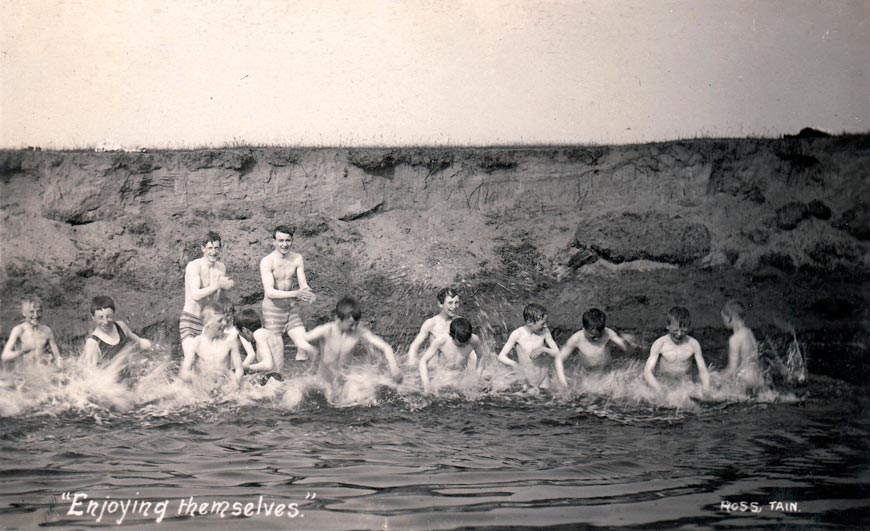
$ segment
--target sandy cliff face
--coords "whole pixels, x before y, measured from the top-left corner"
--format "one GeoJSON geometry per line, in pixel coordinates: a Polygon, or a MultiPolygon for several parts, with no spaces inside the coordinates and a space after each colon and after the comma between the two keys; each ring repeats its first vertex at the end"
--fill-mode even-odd
{"type": "Polygon", "coordinates": [[[521,306],[533,299],[550,307],[552,328],[577,329],[583,309],[600,306],[616,326],[659,330],[666,308],[678,303],[691,308],[697,326],[718,326],[718,309],[726,298],[738,296],[753,304],[753,320],[762,326],[784,321],[803,327],[848,326],[858,330],[867,320],[867,275],[870,270],[870,137],[770,140],[702,140],[615,147],[435,149],[235,149],[176,152],[110,153],[14,151],[1,153],[3,330],[7,333],[15,317],[18,295],[35,291],[47,301],[47,319],[69,337],[86,332],[87,301],[96,293],[109,293],[121,304],[120,313],[140,327],[161,328],[170,342],[181,305],[183,264],[199,255],[197,240],[209,229],[223,234],[227,267],[237,284],[232,297],[241,304],[257,303],[262,295],[257,270],[259,259],[270,251],[271,228],[284,222],[297,227],[296,247],[305,257],[310,282],[321,297],[303,316],[311,323],[326,318],[336,298],[348,293],[363,299],[366,315],[399,343],[433,310],[436,287],[455,283],[463,290],[466,310],[496,336],[520,324],[521,306]]]}

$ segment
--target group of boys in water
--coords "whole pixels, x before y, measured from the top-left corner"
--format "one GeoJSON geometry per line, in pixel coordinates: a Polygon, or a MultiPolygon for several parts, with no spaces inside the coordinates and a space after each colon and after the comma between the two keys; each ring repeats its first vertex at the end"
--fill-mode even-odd
{"type": "MultiPolygon", "coordinates": [[[[291,250],[293,230],[284,224],[273,229],[274,250],[260,261],[260,274],[263,285],[262,317],[251,307],[236,313],[225,292],[235,286],[220,258],[222,244],[220,235],[210,231],[201,242],[202,256],[188,263],[185,269],[185,296],[179,327],[183,357],[179,377],[189,382],[196,374],[241,382],[246,372],[282,380],[285,335],[295,344],[297,361],[313,360],[318,378],[331,390],[341,388],[357,344],[363,344],[382,352],[394,381],[401,382],[403,375],[392,346],[360,323],[361,309],[356,299],[345,297],[337,302],[332,321],[306,331],[297,309],[298,301],[311,302],[317,299],[307,282],[302,255],[291,250]]],[[[523,311],[524,325],[512,331],[497,357],[498,362],[514,369],[530,390],[551,387],[551,367],[559,387],[568,388],[563,364],[577,350],[584,371],[600,371],[610,366],[612,349],[627,351],[637,348],[630,336],[622,336],[607,326],[604,312],[593,308],[582,314],[582,329],[573,334],[560,349],[547,326],[547,309],[532,302],[523,311]]],[[[469,320],[458,315],[459,295],[451,288],[442,289],[436,294],[440,313],[426,320],[407,350],[406,366],[418,368],[424,392],[457,383],[467,372],[482,372],[481,360],[493,357],[485,344],[475,332],[469,320]],[[420,351],[428,339],[430,344],[421,355],[420,351]]],[[[667,334],[653,342],[642,374],[652,389],[661,390],[663,381],[686,379],[694,362],[703,389],[710,388],[710,375],[698,341],[689,335],[692,317],[684,307],[672,307],[668,313],[667,334]]],[[[114,362],[126,366],[125,356],[133,349],[149,350],[153,343],[136,335],[124,322],[115,320],[115,302],[107,296],[96,296],[89,307],[95,327],[84,343],[83,360],[98,367],[114,362]]],[[[25,297],[21,302],[22,322],[13,328],[1,354],[4,362],[20,359],[37,363],[52,362],[61,367],[61,357],[52,330],[41,322],[42,304],[38,297],[25,297]]],[[[746,308],[740,301],[730,300],[721,308],[723,323],[732,330],[728,348],[728,365],[719,375],[723,381],[737,381],[750,389],[763,385],[756,338],[745,322],[746,308]]]]}

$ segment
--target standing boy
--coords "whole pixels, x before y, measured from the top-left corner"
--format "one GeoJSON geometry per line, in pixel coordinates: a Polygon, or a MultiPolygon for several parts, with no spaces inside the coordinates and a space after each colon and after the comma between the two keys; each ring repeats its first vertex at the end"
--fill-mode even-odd
{"type": "Polygon", "coordinates": [[[441,337],[434,339],[419,361],[419,369],[424,392],[430,392],[430,383],[428,365],[429,361],[440,351],[441,357],[436,369],[438,380],[448,384],[458,383],[468,368],[477,369],[479,356],[489,356],[488,350],[478,336],[474,334],[471,323],[466,318],[458,317],[450,322],[448,337],[441,337]]]}
{"type": "Polygon", "coordinates": [[[192,381],[192,369],[195,361],[199,361],[198,365],[201,373],[211,377],[230,377],[237,384],[241,382],[243,371],[239,349],[238,334],[227,332],[228,317],[222,308],[214,304],[210,303],[202,307],[203,329],[202,333],[193,340],[191,352],[191,356],[185,356],[180,372],[181,379],[188,382],[192,381]]]}
{"type": "Polygon", "coordinates": [[[36,296],[30,296],[22,299],[20,305],[22,322],[13,328],[2,352],[2,361],[11,361],[21,357],[28,362],[38,363],[45,362],[46,346],[50,349],[50,353],[57,368],[61,368],[61,361],[59,352],[53,332],[50,328],[40,322],[42,314],[42,300],[36,296]]]}
{"type": "Polygon", "coordinates": [[[615,346],[625,352],[628,348],[627,342],[613,330],[606,326],[606,316],[603,311],[593,307],[582,315],[582,329],[572,335],[562,348],[556,358],[554,363],[558,380],[563,387],[567,387],[567,381],[564,374],[564,361],[571,356],[575,348],[580,354],[580,363],[584,370],[601,370],[609,365],[611,361],[611,346],[615,346]]]}
{"type": "Polygon", "coordinates": [[[722,307],[721,314],[724,325],[732,329],[732,334],[729,339],[728,358],[728,364],[722,375],[725,379],[734,379],[742,383],[749,388],[757,388],[763,386],[763,377],[759,361],[758,344],[752,330],[745,325],[746,309],[742,302],[735,300],[730,300],[722,307]]]}
{"type": "Polygon", "coordinates": [[[669,310],[668,315],[669,323],[667,327],[668,333],[655,341],[650,350],[650,354],[644,369],[644,378],[651,387],[657,391],[661,391],[661,386],[653,373],[661,357],[660,371],[667,377],[677,380],[685,378],[689,372],[691,361],[695,362],[703,388],[708,391],[710,384],[708,371],[698,341],[688,335],[691,325],[691,319],[689,311],[685,308],[676,306],[669,310]]]}
{"type": "Polygon", "coordinates": [[[431,335],[432,337],[431,342],[441,339],[449,337],[449,328],[452,321],[456,318],[459,305],[459,296],[453,288],[449,287],[444,287],[437,293],[436,298],[440,311],[438,314],[426,320],[415,338],[412,342],[408,349],[407,365],[412,366],[416,366],[418,362],[418,353],[424,342],[431,335]]]}
{"type": "Polygon", "coordinates": [[[354,298],[345,297],[338,302],[334,311],[334,320],[315,328],[306,334],[306,338],[310,343],[319,342],[321,346],[318,374],[333,390],[342,385],[347,368],[350,364],[352,352],[359,343],[368,345],[382,352],[388,363],[392,378],[399,384],[402,380],[402,374],[395,357],[392,347],[366,327],[359,324],[362,309],[354,298]]]}
{"type": "Polygon", "coordinates": [[[218,301],[223,290],[231,289],[235,282],[227,277],[225,265],[219,260],[222,248],[221,236],[215,232],[209,231],[201,242],[202,256],[188,263],[185,269],[185,300],[179,324],[179,328],[182,348],[185,358],[190,356],[194,339],[200,335],[203,329],[203,323],[201,313],[203,305],[218,301]]]}
{"type": "Polygon", "coordinates": [[[262,312],[265,328],[274,333],[281,339],[281,350],[283,354],[283,334],[286,333],[296,346],[297,350],[296,360],[308,360],[308,354],[315,350],[305,338],[305,329],[296,305],[296,299],[311,303],[317,298],[309,288],[305,274],[303,258],[299,253],[291,251],[293,230],[282,224],[273,230],[274,250],[260,261],[260,272],[264,290],[264,299],[262,303],[262,312]],[[298,289],[292,289],[294,275],[297,279],[298,289]]]}
{"type": "Polygon", "coordinates": [[[115,304],[109,296],[97,296],[92,299],[90,306],[90,312],[95,324],[94,330],[86,340],[83,355],[85,362],[92,365],[105,366],[117,358],[120,365],[120,374],[125,375],[128,369],[128,359],[119,357],[128,345],[144,350],[149,350],[153,346],[150,340],[138,337],[124,322],[115,320],[115,304]]]}
{"type": "Polygon", "coordinates": [[[519,368],[529,385],[536,387],[547,387],[549,383],[549,364],[546,357],[542,358],[541,354],[545,352],[556,358],[559,350],[547,326],[547,310],[541,305],[531,303],[524,308],[523,313],[525,324],[512,332],[498,356],[498,360],[502,363],[515,368],[519,368]],[[517,361],[513,361],[508,355],[516,346],[517,361]]]}

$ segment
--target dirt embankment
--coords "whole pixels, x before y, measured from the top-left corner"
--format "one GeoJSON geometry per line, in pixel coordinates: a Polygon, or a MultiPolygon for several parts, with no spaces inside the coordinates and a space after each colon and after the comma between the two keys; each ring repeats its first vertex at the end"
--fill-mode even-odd
{"type": "Polygon", "coordinates": [[[580,314],[591,306],[601,307],[615,327],[636,329],[652,338],[664,325],[664,313],[675,304],[688,306],[700,331],[708,327],[714,351],[721,350],[718,310],[727,298],[738,297],[752,305],[750,322],[767,331],[790,323],[810,336],[845,334],[844,342],[866,352],[870,221],[870,136],[808,139],[695,140],[631,146],[524,148],[283,149],[273,148],[131,153],[9,151],[0,153],[0,191],[2,195],[2,328],[4,336],[17,319],[17,297],[34,291],[46,301],[46,321],[70,342],[88,330],[87,300],[102,292],[118,301],[120,315],[134,326],[177,342],[177,316],[182,306],[183,264],[200,254],[197,240],[209,229],[223,234],[225,263],[237,284],[231,295],[241,305],[262,300],[257,264],[271,249],[271,228],[287,223],[297,227],[296,249],[304,255],[309,279],[320,299],[302,314],[308,325],[326,319],[337,298],[350,293],[363,301],[366,319],[397,345],[406,345],[424,317],[435,311],[434,291],[452,283],[462,292],[465,312],[497,342],[521,322],[522,306],[533,299],[547,306],[557,339],[580,327],[580,314]]]}

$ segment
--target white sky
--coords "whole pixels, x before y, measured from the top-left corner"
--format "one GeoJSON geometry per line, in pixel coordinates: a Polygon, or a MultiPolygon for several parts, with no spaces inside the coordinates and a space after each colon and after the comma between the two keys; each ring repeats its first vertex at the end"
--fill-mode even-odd
{"type": "Polygon", "coordinates": [[[870,1],[767,0],[623,1],[479,1],[77,0],[0,0],[0,147],[87,147],[108,140],[128,146],[179,147],[234,144],[359,145],[636,142],[699,136],[773,136],[810,126],[836,133],[870,131],[870,1]]]}

